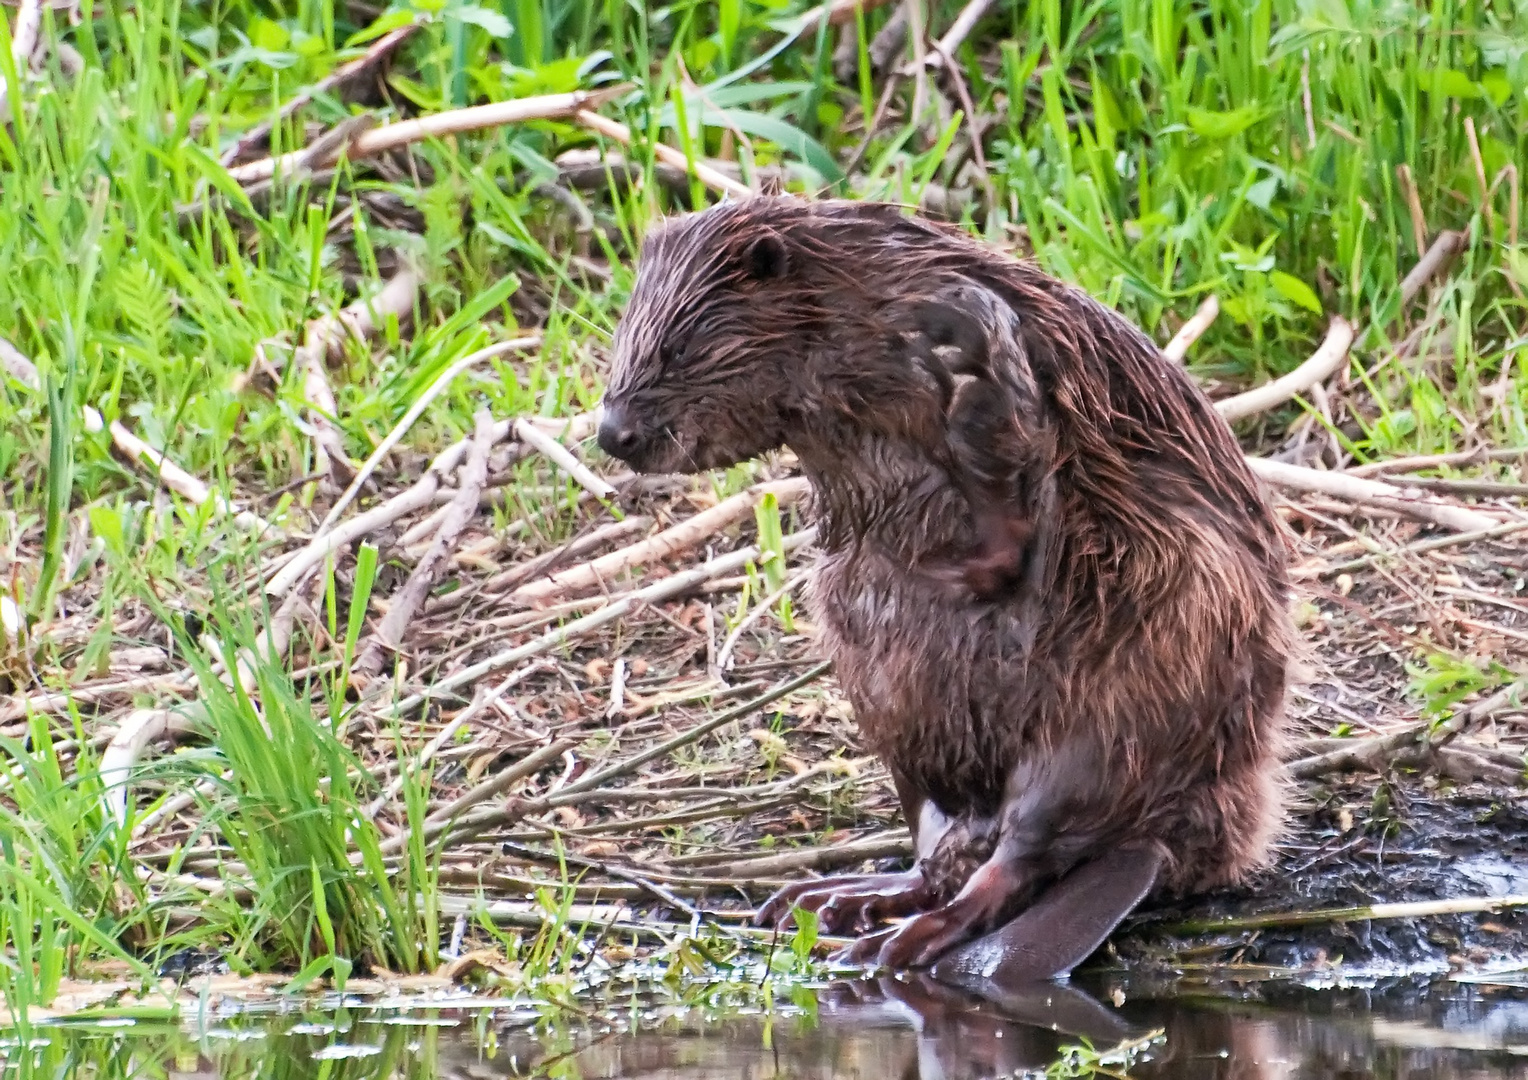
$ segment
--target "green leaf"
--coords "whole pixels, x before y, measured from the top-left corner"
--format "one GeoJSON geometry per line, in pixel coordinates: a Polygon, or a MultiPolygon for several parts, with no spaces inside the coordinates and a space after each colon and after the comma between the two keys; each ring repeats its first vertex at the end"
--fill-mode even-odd
{"type": "Polygon", "coordinates": [[[299,971],[283,988],[283,992],[289,994],[297,994],[302,992],[306,987],[329,971],[335,958],[331,955],[323,955],[312,960],[299,971]]]}
{"type": "Polygon", "coordinates": [[[274,52],[284,51],[291,39],[289,31],[278,23],[262,16],[256,16],[249,24],[248,34],[250,42],[258,48],[274,52]]]}
{"type": "Polygon", "coordinates": [[[1269,210],[1273,199],[1277,192],[1280,185],[1279,177],[1268,177],[1251,185],[1247,190],[1245,198],[1248,203],[1264,211],[1269,210]]]}
{"type": "Polygon", "coordinates": [[[414,21],[415,14],[407,9],[383,14],[368,27],[355,33],[345,40],[342,48],[349,49],[362,45],[379,38],[391,31],[414,21]]]}
{"type": "Polygon", "coordinates": [[[1270,275],[1270,283],[1281,296],[1319,315],[1323,309],[1318,296],[1307,284],[1294,276],[1282,271],[1275,270],[1270,275]]]}
{"type": "Polygon", "coordinates": [[[513,26],[502,13],[474,5],[463,5],[448,9],[449,17],[480,27],[494,37],[501,40],[509,38],[513,32],[513,26]]]}
{"type": "Polygon", "coordinates": [[[1423,88],[1432,93],[1451,98],[1474,99],[1484,96],[1485,91],[1463,72],[1454,69],[1440,68],[1424,75],[1420,81],[1423,88]]]}
{"type": "Polygon", "coordinates": [[[1200,137],[1215,140],[1225,140],[1240,134],[1264,118],[1265,112],[1260,106],[1248,105],[1233,110],[1221,111],[1192,108],[1188,110],[1188,126],[1200,137]]]}
{"type": "Polygon", "coordinates": [[[836,160],[822,144],[788,122],[772,116],[740,110],[707,110],[702,121],[709,127],[733,127],[746,134],[766,139],[776,144],[780,149],[802,161],[829,182],[837,182],[843,179],[843,173],[836,160]]]}

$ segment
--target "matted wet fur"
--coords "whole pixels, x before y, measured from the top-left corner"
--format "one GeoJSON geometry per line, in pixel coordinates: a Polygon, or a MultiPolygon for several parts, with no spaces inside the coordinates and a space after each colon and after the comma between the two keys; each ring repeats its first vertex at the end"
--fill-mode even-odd
{"type": "Polygon", "coordinates": [[[957,881],[873,879],[853,918],[924,911],[984,882],[993,897],[896,958],[918,961],[1009,918],[1038,890],[1079,864],[1124,847],[1152,849],[1163,861],[1158,885],[1176,893],[1235,883],[1264,862],[1283,813],[1279,766],[1290,650],[1285,537],[1232,435],[1200,390],[1139,331],[1082,292],[961,233],[880,204],[762,197],[674,220],[647,239],[630,305],[618,329],[599,442],[640,471],[692,471],[728,465],[788,443],[813,485],[821,551],[809,603],[867,742],[891,769],[924,861],[961,864],[957,881]]]}

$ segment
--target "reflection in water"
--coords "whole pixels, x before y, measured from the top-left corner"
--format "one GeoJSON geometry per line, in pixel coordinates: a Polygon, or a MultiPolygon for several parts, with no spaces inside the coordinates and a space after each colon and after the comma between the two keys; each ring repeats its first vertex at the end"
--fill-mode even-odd
{"type": "MultiPolygon", "coordinates": [[[[247,1016],[192,1032],[173,1029],[44,1030],[47,1043],[28,1054],[2,1044],[7,1076],[26,1075],[62,1080],[287,1080],[488,1080],[534,1075],[586,1080],[968,1080],[1045,1074],[1063,1046],[1087,1039],[1100,1048],[1163,1031],[1128,1068],[1112,1062],[1101,1075],[1188,1080],[1343,1080],[1370,1077],[1416,1080],[1528,1080],[1528,992],[1451,987],[1429,994],[1380,996],[1352,991],[1284,992],[1285,1001],[1271,1002],[1265,985],[1256,1002],[1207,997],[1191,1001],[1100,985],[1095,995],[1055,985],[992,1003],[957,994],[925,979],[879,979],[833,984],[813,994],[798,992],[770,1014],[704,1007],[678,1008],[651,995],[605,1004],[606,1025],[583,1020],[576,1028],[535,1024],[532,1013],[457,1007],[405,1014],[376,1009],[312,1016],[247,1016]]],[[[1095,1075],[1084,1069],[1060,1075],[1095,1075]]]]}

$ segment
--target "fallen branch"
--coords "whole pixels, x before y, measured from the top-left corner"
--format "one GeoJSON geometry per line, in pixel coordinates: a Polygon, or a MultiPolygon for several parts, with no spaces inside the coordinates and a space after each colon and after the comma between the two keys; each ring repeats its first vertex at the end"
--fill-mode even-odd
{"type": "Polygon", "coordinates": [[[400,769],[398,776],[393,779],[367,809],[368,816],[376,817],[401,789],[409,774],[417,775],[469,720],[494,704],[509,690],[529,676],[542,670],[539,665],[528,665],[502,680],[490,692],[478,695],[469,706],[459,711],[445,727],[423,747],[410,766],[400,769]]]}
{"type": "Polygon", "coordinates": [[[805,871],[828,871],[874,859],[908,857],[914,852],[910,837],[904,832],[892,836],[837,845],[814,847],[742,859],[716,860],[692,864],[704,866],[708,876],[717,877],[747,876],[752,877],[793,876],[805,871]]]}
{"type": "Polygon", "coordinates": [[[1482,462],[1511,460],[1528,458],[1528,448],[1494,448],[1478,447],[1472,450],[1430,455],[1420,455],[1395,458],[1347,467],[1343,472],[1355,476],[1368,476],[1449,466],[1469,465],[1482,462]]]}
{"type": "Polygon", "coordinates": [[[380,671],[385,653],[396,650],[464,528],[477,514],[479,493],[486,479],[488,456],[494,444],[494,424],[488,410],[480,410],[475,417],[475,435],[465,463],[460,472],[460,488],[425,555],[416,564],[402,588],[391,598],[387,614],[359,652],[352,670],[352,677],[362,684],[380,671]]]}
{"type": "Polygon", "coordinates": [[[1274,927],[1290,927],[1326,923],[1396,919],[1409,919],[1448,915],[1499,912],[1528,906],[1528,896],[1506,895],[1497,897],[1466,897],[1440,900],[1374,904],[1361,906],[1275,913],[1182,922],[1163,927],[1164,932],[1172,934],[1195,934],[1274,927]]]}
{"type": "MultiPolygon", "coordinates": [[[[392,450],[434,399],[448,387],[462,373],[484,361],[518,349],[533,348],[541,343],[541,335],[528,335],[497,343],[478,350],[452,363],[414,402],[363,464],[350,484],[326,515],[319,528],[319,533],[330,527],[352,500],[386,454],[392,450]]],[[[412,304],[412,289],[408,300],[412,304]]],[[[403,295],[400,286],[399,299],[403,295]]]]}
{"type": "Polygon", "coordinates": [[[947,58],[952,56],[992,5],[993,0],[968,0],[944,35],[929,49],[922,59],[904,66],[901,73],[904,77],[913,75],[920,64],[929,68],[938,68],[945,65],[947,58]]]}
{"type": "Polygon", "coordinates": [[[595,108],[628,92],[629,86],[622,85],[599,90],[537,96],[464,108],[384,125],[364,132],[330,154],[313,156],[307,148],[276,157],[270,157],[227,169],[228,177],[241,184],[249,184],[290,172],[297,167],[315,169],[335,164],[343,157],[352,161],[424,140],[529,121],[564,119],[595,108]]]}
{"type": "Polygon", "coordinates": [[[1257,414],[1282,403],[1330,377],[1345,360],[1354,339],[1354,328],[1340,316],[1334,316],[1322,344],[1310,358],[1289,373],[1264,385],[1215,403],[1216,410],[1229,423],[1257,414]]]}
{"type": "Polygon", "coordinates": [[[391,55],[422,27],[423,23],[413,22],[390,31],[371,44],[364,55],[342,65],[308,89],[284,104],[275,117],[260,123],[240,137],[220,158],[220,163],[226,167],[231,166],[258,144],[266,139],[276,124],[286,121],[309,104],[319,95],[331,92],[363,79],[390,59],[391,55]]]}
{"type": "Polygon", "coordinates": [[[537,577],[569,559],[579,557],[612,541],[626,538],[634,533],[643,532],[653,524],[650,516],[634,515],[619,521],[608,523],[582,536],[576,537],[554,550],[521,563],[486,580],[479,586],[461,589],[443,596],[433,598],[426,604],[426,612],[431,613],[453,609],[476,597],[499,599],[503,593],[537,577]]]}
{"type": "Polygon", "coordinates": [[[1381,560],[1421,554],[1454,546],[1497,538],[1528,530],[1528,521],[1515,521],[1497,525],[1490,528],[1420,541],[1392,550],[1375,551],[1357,558],[1322,568],[1311,576],[1324,577],[1345,573],[1365,568],[1381,560]]]}
{"type": "Polygon", "coordinates": [[[530,603],[545,600],[599,585],[634,567],[662,561],[695,545],[748,516],[766,495],[774,494],[783,510],[810,490],[805,478],[794,478],[755,486],[641,542],[521,587],[510,595],[511,602],[530,603]]]}
{"type": "Polygon", "coordinates": [[[1402,281],[1399,288],[1402,307],[1410,303],[1428,282],[1450,265],[1464,249],[1468,241],[1468,233],[1461,231],[1443,231],[1435,240],[1402,281]]]}
{"type": "MultiPolygon", "coordinates": [[[[422,838],[428,842],[447,830],[460,815],[473,806],[510,790],[517,784],[562,757],[564,753],[579,746],[582,740],[565,737],[531,753],[486,781],[476,786],[441,809],[429,815],[421,825],[422,838]]],[[[389,854],[404,850],[412,837],[412,832],[407,829],[383,841],[380,846],[381,854],[389,854]]],[[[351,857],[357,861],[361,857],[357,853],[351,857]]]]}
{"type": "Polygon", "coordinates": [[[762,599],[743,617],[727,636],[716,655],[714,667],[718,674],[726,671],[731,665],[732,654],[742,634],[776,605],[783,598],[806,580],[805,572],[794,575],[778,588],[762,599]]]}
{"type": "Polygon", "coordinates": [[[824,662],[752,699],[719,713],[675,736],[602,770],[588,775],[566,786],[554,794],[521,802],[509,807],[495,808],[455,821],[449,840],[460,843],[489,829],[500,827],[578,800],[614,780],[635,771],[648,762],[667,755],[813,682],[827,671],[831,665],[824,662]]]}
{"type": "Polygon", "coordinates": [[[594,473],[562,445],[534,425],[524,420],[517,420],[514,429],[517,438],[538,450],[550,461],[596,498],[602,500],[608,499],[615,494],[615,488],[594,473]]]}
{"type": "Polygon", "coordinates": [[[123,721],[102,753],[99,764],[100,781],[107,815],[121,827],[126,826],[129,786],[132,772],[145,748],[155,740],[189,734],[195,731],[194,719],[184,713],[165,709],[145,709],[132,712],[123,721]]]}
{"type": "Polygon", "coordinates": [[[210,501],[221,515],[232,516],[237,526],[260,535],[276,532],[274,526],[250,511],[238,511],[223,497],[214,493],[204,482],[181,468],[159,451],[137,437],[119,421],[112,421],[109,427],[114,446],[133,464],[147,466],[157,481],[195,505],[202,506],[210,501]]]}
{"type": "MultiPolygon", "coordinates": [[[[759,559],[762,553],[758,547],[752,546],[718,557],[690,570],[676,573],[653,584],[625,594],[587,615],[557,627],[528,642],[504,651],[436,682],[429,689],[398,702],[393,708],[394,714],[401,715],[430,699],[446,696],[487,676],[553,649],[626,616],[643,605],[661,602],[680,595],[711,579],[734,572],[759,559]]],[[[815,540],[816,528],[810,528],[783,538],[782,547],[788,553],[815,540]]]]}
{"type": "MultiPolygon", "coordinates": [[[[751,198],[754,193],[751,188],[733,179],[705,161],[688,159],[685,154],[656,140],[650,145],[657,159],[675,167],[684,169],[687,175],[693,175],[708,187],[740,199],[751,198]]],[[[586,128],[629,147],[634,143],[631,128],[584,107],[575,112],[575,119],[586,128]]]]}
{"type": "Polygon", "coordinates": [[[1164,356],[1177,363],[1181,363],[1185,360],[1188,349],[1206,332],[1218,316],[1220,309],[1218,299],[1214,294],[1210,294],[1201,303],[1195,313],[1177,332],[1162,351],[1164,356]]]}
{"type": "Polygon", "coordinates": [[[1502,523],[1498,519],[1476,511],[1438,501],[1409,497],[1403,489],[1382,482],[1353,477],[1340,472],[1323,471],[1257,457],[1247,457],[1247,463],[1254,473],[1269,483],[1282,488],[1330,496],[1360,504],[1384,508],[1409,517],[1462,532],[1476,532],[1494,529],[1502,523]]]}
{"type": "Polygon", "coordinates": [[[1442,746],[1476,722],[1505,707],[1516,704],[1528,681],[1519,678],[1481,701],[1462,709],[1443,721],[1423,721],[1389,734],[1351,741],[1348,745],[1291,762],[1286,769],[1295,779],[1310,779],[1336,772],[1355,770],[1386,771],[1398,754],[1414,749],[1442,746]]]}

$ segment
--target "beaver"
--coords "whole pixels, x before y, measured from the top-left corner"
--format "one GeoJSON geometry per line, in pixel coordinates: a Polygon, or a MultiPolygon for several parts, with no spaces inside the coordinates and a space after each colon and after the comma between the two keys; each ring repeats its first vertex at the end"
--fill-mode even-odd
{"type": "Polygon", "coordinates": [[[619,322],[597,436],[601,449],[641,472],[692,472],[730,465],[788,445],[812,485],[820,551],[807,599],[867,746],[886,763],[913,836],[917,859],[910,871],[812,880],[785,888],[759,910],[760,921],[783,924],[797,908],[816,911],[825,930],[862,933],[840,958],[997,981],[1061,975],[1087,956],[1149,892],[1177,895],[1240,882],[1263,863],[1282,820],[1286,685],[1295,642],[1288,614],[1288,539],[1230,431],[1188,376],[1123,317],[1079,290],[962,232],[885,204],[778,196],[722,204],[662,225],[644,241],[627,310],[619,322]]]}

